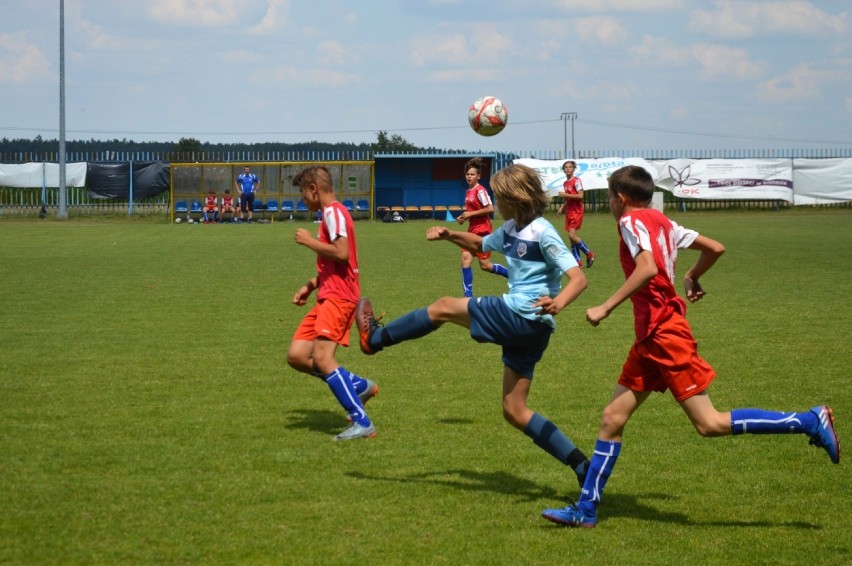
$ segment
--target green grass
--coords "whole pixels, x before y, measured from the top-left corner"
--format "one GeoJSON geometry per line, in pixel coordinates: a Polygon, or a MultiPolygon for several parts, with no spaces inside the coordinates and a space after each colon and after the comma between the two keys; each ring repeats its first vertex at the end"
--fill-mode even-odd
{"type": "MultiPolygon", "coordinates": [[[[461,328],[448,326],[427,337],[366,358],[357,347],[339,350],[339,359],[348,369],[379,382],[382,391],[367,407],[380,432],[375,440],[342,443],[330,441],[346,424],[325,384],[286,368],[284,353],[304,310],[289,304],[296,289],[313,271],[314,257],[293,241],[294,225],[192,226],[116,220],[0,221],[0,345],[0,564],[222,563],[227,564],[735,564],[850,563],[851,508],[848,462],[835,467],[801,435],[700,439],[669,395],[653,396],[632,420],[594,531],[561,529],[539,518],[541,510],[577,493],[573,475],[501,419],[499,348],[474,343],[461,328]]],[[[728,252],[703,280],[708,296],[688,310],[702,353],[720,374],[710,391],[718,409],[746,406],[797,411],[825,401],[834,406],[841,438],[849,440],[852,307],[852,210],[809,210],[676,214],[676,220],[725,242],[728,252]]],[[[622,281],[614,222],[607,214],[587,215],[582,234],[600,258],[588,275],[590,288],[558,318],[559,328],[537,372],[529,404],[550,418],[589,453],[601,414],[633,337],[630,307],[624,305],[597,329],[584,322],[584,309],[603,300],[622,281]]],[[[426,221],[398,225],[357,223],[363,291],[390,319],[459,289],[458,250],[450,244],[425,242],[426,221]]],[[[477,294],[501,294],[506,280],[476,272],[477,294]]],[[[681,254],[681,272],[696,256],[687,250],[681,254]]]]}

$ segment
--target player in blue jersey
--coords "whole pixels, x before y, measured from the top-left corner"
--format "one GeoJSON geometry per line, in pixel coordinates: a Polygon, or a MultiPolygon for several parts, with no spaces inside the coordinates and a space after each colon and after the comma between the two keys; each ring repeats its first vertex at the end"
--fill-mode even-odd
{"type": "Polygon", "coordinates": [[[471,232],[453,231],[443,226],[428,228],[427,240],[446,240],[473,254],[494,251],[504,255],[507,263],[509,292],[500,297],[443,297],[425,308],[415,310],[383,326],[378,325],[370,299],[362,298],[355,313],[362,351],[371,355],[387,347],[431,333],[447,322],[468,328],[475,341],[501,345],[504,368],[502,404],[504,419],[532,439],[534,443],[574,470],[582,486],[589,460],[549,419],[529,409],[527,403],[535,366],[541,359],[555,328],[554,316],[574,301],[586,289],[587,281],[573,256],[553,226],[541,215],[550,202],[535,171],[523,165],[511,165],[493,175],[491,184],[498,211],[506,222],[490,235],[482,236],[471,232]],[[568,284],[561,289],[562,274],[568,277],[568,284]]]}
{"type": "Polygon", "coordinates": [[[244,172],[236,177],[235,186],[240,195],[239,199],[240,207],[240,220],[244,220],[244,214],[247,214],[248,222],[251,223],[253,212],[253,206],[255,194],[259,186],[259,179],[253,172],[252,174],[249,166],[244,166],[244,172]]]}

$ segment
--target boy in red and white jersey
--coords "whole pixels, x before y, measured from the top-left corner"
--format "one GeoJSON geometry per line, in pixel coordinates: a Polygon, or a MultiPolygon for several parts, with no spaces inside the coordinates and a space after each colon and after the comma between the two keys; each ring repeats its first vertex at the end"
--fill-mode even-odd
{"type": "MultiPolygon", "coordinates": [[[[487,190],[480,184],[482,165],[481,159],[474,158],[465,163],[465,179],[468,186],[465,197],[464,210],[457,219],[458,224],[469,223],[468,232],[484,237],[494,232],[489,217],[495,211],[487,190]]],[[[472,269],[473,255],[466,249],[461,250],[461,265],[463,285],[463,293],[465,297],[473,297],[473,280],[472,269]]],[[[508,270],[502,265],[490,262],[491,251],[476,253],[481,270],[508,278],[508,270]]]]}
{"type": "Polygon", "coordinates": [[[203,223],[206,224],[218,222],[218,216],[219,212],[217,195],[215,190],[211,189],[206,196],[204,205],[202,210],[203,214],[203,223]],[[213,217],[211,221],[210,215],[211,211],[213,217]]]}
{"type": "Polygon", "coordinates": [[[292,183],[300,188],[302,199],[311,211],[322,211],[317,237],[304,228],[296,230],[295,241],[317,253],[316,273],[295,293],[292,303],[303,307],[311,293],[316,290],[316,304],[305,316],[295,332],[287,353],[288,364],[296,370],[322,378],[345,411],[352,425],[334,438],[340,440],[374,437],[377,431],[364,409],[364,404],[378,392],[377,384],[349,372],[335,358],[337,345],[348,347],[350,330],[360,296],[359,269],[353,219],[345,207],[335,199],[331,174],[324,165],[308,166],[294,177],[292,183]]]}
{"type": "Polygon", "coordinates": [[[824,404],[802,412],[782,412],[745,408],[724,412],[717,411],[707,393],[716,372],[697,352],[697,344],[685,316],[687,303],[675,291],[675,264],[679,247],[697,250],[700,255],[684,277],[686,299],[694,303],[705,296],[700,279],[726,250],[721,243],[681,226],[650,206],[654,185],[651,175],[639,166],[627,166],[616,171],[609,179],[609,205],[618,223],[620,239],[619,255],[626,280],[604,303],[586,310],[587,321],[595,327],[628,298],[633,302],[635,338],[611,399],[604,410],[594,451],[578,502],[565,508],[544,510],[543,516],[550,521],[573,527],[594,527],[597,522],[597,509],[604,488],[621,450],[623,431],[632,414],[654,392],[670,391],[700,435],[710,437],[746,434],[805,434],[812,444],[825,450],[833,463],[840,463],[840,447],[834,426],[832,409],[824,404]]]}
{"type": "Polygon", "coordinates": [[[571,244],[571,250],[578,263],[582,267],[581,252],[586,255],[586,268],[592,267],[596,257],[583,240],[579,237],[578,232],[582,226],[584,214],[583,185],[579,177],[574,176],[576,169],[576,162],[571,159],[563,163],[563,171],[566,176],[566,180],[563,184],[563,192],[558,195],[566,200],[557,211],[557,215],[565,213],[565,229],[568,233],[571,244]]]}

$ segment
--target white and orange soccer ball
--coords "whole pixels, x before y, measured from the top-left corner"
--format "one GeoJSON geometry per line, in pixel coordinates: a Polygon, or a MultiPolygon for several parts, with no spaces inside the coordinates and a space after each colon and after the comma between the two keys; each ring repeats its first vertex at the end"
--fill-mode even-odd
{"type": "Polygon", "coordinates": [[[468,120],[471,127],[476,133],[485,136],[492,136],[501,132],[507,124],[508,120],[508,111],[504,104],[498,99],[492,96],[484,96],[474,101],[471,105],[468,112],[468,120]]]}

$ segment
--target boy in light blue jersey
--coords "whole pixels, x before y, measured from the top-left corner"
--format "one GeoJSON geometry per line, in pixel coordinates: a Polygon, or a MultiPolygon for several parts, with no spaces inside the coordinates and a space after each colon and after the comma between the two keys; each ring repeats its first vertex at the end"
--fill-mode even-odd
{"type": "Polygon", "coordinates": [[[378,325],[370,298],[361,298],[356,313],[362,352],[371,355],[387,347],[431,333],[447,322],[468,328],[473,340],[501,345],[504,366],[502,406],[505,419],[532,439],[534,443],[574,470],[581,486],[589,460],[549,419],[529,409],[527,402],[535,366],[541,359],[555,328],[554,316],[574,301],[586,289],[587,281],[573,256],[555,229],[541,214],[550,201],[535,170],[521,165],[512,165],[494,174],[491,184],[498,211],[506,221],[498,230],[484,237],[470,232],[452,231],[443,226],[431,227],[426,234],[429,241],[446,240],[473,254],[494,250],[504,255],[507,262],[509,291],[501,297],[443,297],[425,308],[415,310],[383,326],[378,325]],[[561,289],[562,274],[568,277],[568,284],[561,289]]]}

